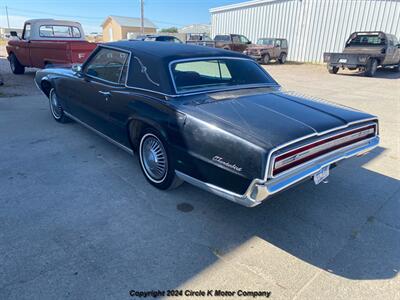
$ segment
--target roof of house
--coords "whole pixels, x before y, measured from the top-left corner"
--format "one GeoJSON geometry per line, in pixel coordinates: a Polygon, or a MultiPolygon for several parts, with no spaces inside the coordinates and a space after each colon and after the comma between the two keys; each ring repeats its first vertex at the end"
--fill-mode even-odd
{"type": "MultiPolygon", "coordinates": [[[[106,18],[106,19],[102,24],[101,26],[105,26],[104,25],[110,18],[114,20],[116,22],[122,27],[141,27],[141,18],[126,17],[122,16],[117,16],[111,15],[106,18]]],[[[147,28],[152,28],[157,29],[157,27],[154,23],[149,20],[145,18],[144,19],[144,27],[147,28]]]]}
{"type": "Polygon", "coordinates": [[[179,33],[207,33],[209,34],[211,30],[211,25],[205,24],[190,24],[192,25],[185,26],[179,29],[178,30],[179,33]]]}

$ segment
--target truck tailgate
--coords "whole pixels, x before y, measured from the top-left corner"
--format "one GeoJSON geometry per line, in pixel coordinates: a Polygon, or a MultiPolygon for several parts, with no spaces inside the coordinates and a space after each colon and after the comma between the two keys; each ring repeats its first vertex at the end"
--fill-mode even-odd
{"type": "Polygon", "coordinates": [[[69,45],[70,54],[70,59],[71,63],[83,63],[86,59],[92,52],[97,46],[97,44],[84,41],[78,41],[74,42],[70,42],[69,45]]]}
{"type": "Polygon", "coordinates": [[[351,53],[324,53],[324,62],[328,63],[332,65],[362,65],[366,63],[370,55],[369,54],[351,53]]]}

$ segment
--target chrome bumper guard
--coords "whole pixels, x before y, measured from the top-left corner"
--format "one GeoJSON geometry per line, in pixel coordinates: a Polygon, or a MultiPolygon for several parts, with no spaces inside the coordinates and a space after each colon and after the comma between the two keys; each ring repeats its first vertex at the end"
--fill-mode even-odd
{"type": "Polygon", "coordinates": [[[224,198],[247,207],[253,207],[260,204],[269,197],[279,192],[288,188],[305,179],[310,178],[324,167],[354,156],[360,156],[370,151],[379,145],[379,135],[375,137],[355,143],[319,157],[295,168],[291,171],[286,172],[280,176],[268,180],[260,179],[254,179],[247,190],[245,194],[241,195],[211,184],[203,182],[178,171],[176,171],[177,176],[183,180],[205,190],[224,198]]]}

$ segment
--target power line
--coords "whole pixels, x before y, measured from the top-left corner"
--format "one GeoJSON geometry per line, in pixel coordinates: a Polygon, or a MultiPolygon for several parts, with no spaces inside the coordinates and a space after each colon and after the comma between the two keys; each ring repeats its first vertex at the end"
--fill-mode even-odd
{"type": "MultiPolygon", "coordinates": [[[[13,11],[38,14],[43,15],[55,17],[61,17],[76,18],[84,20],[96,21],[97,19],[100,22],[106,18],[104,17],[89,17],[85,16],[69,15],[53,13],[51,13],[33,10],[20,9],[9,7],[7,8],[12,11],[13,11]]],[[[165,21],[156,20],[152,19],[152,21],[162,24],[180,26],[185,26],[188,24],[181,24],[165,21]]]]}

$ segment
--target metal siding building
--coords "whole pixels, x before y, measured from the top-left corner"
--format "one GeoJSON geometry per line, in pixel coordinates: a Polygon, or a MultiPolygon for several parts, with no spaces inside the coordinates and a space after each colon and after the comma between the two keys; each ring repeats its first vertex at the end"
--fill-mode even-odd
{"type": "Polygon", "coordinates": [[[287,38],[289,45],[289,60],[305,62],[322,62],[324,52],[341,51],[349,35],[355,31],[378,30],[394,34],[400,38],[400,0],[256,0],[210,9],[212,26],[211,33],[213,37],[217,34],[235,33],[244,35],[254,42],[261,37],[287,38]]]}

